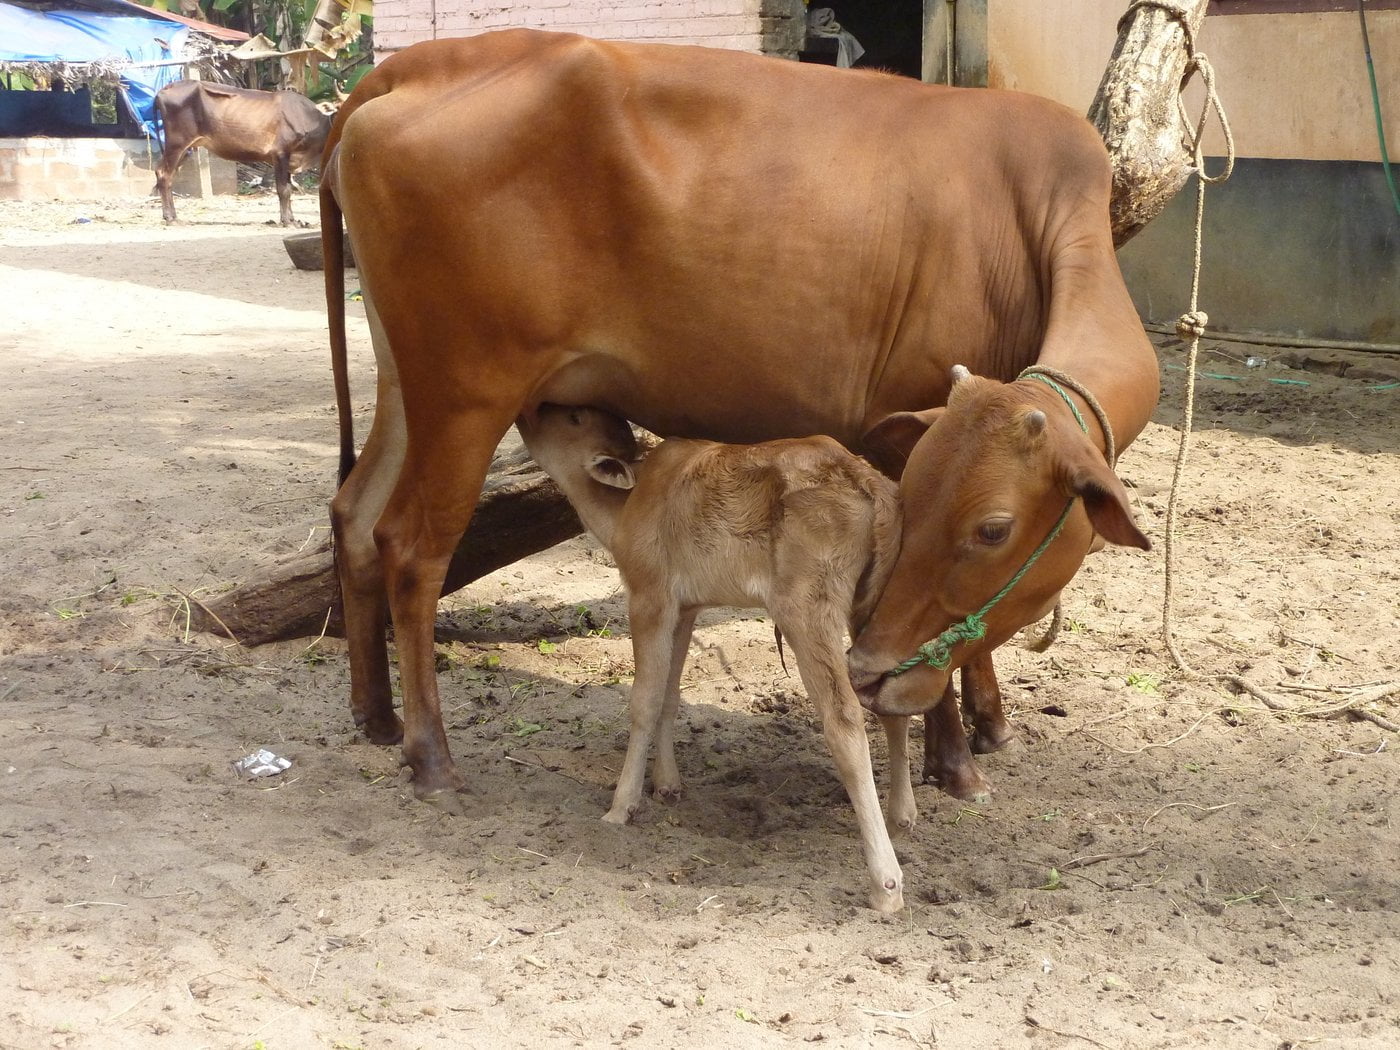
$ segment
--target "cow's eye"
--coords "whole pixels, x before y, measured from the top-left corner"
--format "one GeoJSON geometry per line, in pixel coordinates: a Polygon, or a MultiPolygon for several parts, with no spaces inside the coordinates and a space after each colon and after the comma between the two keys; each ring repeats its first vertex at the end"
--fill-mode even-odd
{"type": "Polygon", "coordinates": [[[977,539],[981,543],[988,546],[994,546],[1003,543],[1009,536],[1012,524],[1010,518],[997,518],[987,520],[980,524],[977,530],[977,539]]]}

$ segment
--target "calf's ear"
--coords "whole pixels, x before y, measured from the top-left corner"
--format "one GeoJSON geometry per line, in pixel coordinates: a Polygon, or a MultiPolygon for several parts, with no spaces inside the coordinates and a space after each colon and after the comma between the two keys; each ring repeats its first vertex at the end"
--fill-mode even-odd
{"type": "Polygon", "coordinates": [[[631,490],[635,484],[635,475],[631,464],[614,456],[599,453],[587,463],[587,473],[596,481],[604,485],[623,490],[631,490]]]}
{"type": "Polygon", "coordinates": [[[946,410],[942,406],[917,412],[897,412],[884,417],[862,436],[862,452],[885,475],[896,481],[900,478],[914,446],[938,417],[946,410]]]}
{"type": "Polygon", "coordinates": [[[1110,543],[1150,550],[1151,542],[1134,521],[1126,490],[1121,481],[1102,458],[1096,448],[1091,453],[1065,466],[1063,480],[1066,489],[1083,500],[1087,514],[1096,532],[1110,543]]]}

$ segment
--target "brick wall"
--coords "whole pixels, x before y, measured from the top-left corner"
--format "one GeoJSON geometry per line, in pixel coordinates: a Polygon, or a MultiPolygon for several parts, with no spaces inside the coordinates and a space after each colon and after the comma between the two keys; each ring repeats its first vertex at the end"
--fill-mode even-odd
{"type": "Polygon", "coordinates": [[[494,29],[522,26],[572,32],[606,39],[695,44],[782,55],[792,58],[800,47],[803,33],[803,0],[532,0],[510,4],[497,0],[375,0],[374,43],[379,56],[427,39],[467,36],[494,29]]]}
{"type": "MultiPolygon", "coordinates": [[[[39,136],[24,138],[0,138],[0,199],[95,199],[113,196],[147,196],[154,187],[154,164],[159,155],[151,156],[146,139],[62,138],[39,136]]],[[[210,156],[214,193],[237,193],[236,166],[231,162],[210,156]]],[[[178,171],[173,186],[176,193],[195,196],[200,194],[197,165],[189,157],[178,171]]]]}

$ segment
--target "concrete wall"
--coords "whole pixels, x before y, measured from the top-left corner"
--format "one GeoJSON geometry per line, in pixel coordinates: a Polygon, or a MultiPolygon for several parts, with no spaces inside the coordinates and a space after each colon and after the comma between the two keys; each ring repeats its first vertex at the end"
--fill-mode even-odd
{"type": "MultiPolygon", "coordinates": [[[[114,196],[144,196],[151,193],[155,183],[154,165],[159,156],[150,154],[147,139],[57,138],[38,136],[29,138],[0,138],[0,199],[91,199],[114,196]]],[[[215,193],[237,193],[236,165],[219,157],[210,158],[215,193]]],[[[176,193],[197,197],[200,193],[197,167],[192,156],[181,166],[174,183],[176,193]]]]}
{"type": "MultiPolygon", "coordinates": [[[[1380,161],[1379,147],[1357,13],[1354,9],[1328,12],[1207,16],[1196,43],[1216,71],[1219,93],[1232,123],[1238,156],[1283,159],[1380,161]]],[[[1047,14],[1045,0],[986,0],[990,84],[1048,96],[1083,112],[1088,109],[1116,40],[1116,21],[1127,8],[1126,0],[1055,0],[1053,16],[1047,14]]],[[[1400,151],[1400,9],[1368,10],[1367,21],[1388,142],[1400,151]]],[[[1207,150],[1223,153],[1223,139],[1213,129],[1207,137],[1207,150]]],[[[1191,113],[1199,112],[1200,92],[1195,85],[1188,93],[1191,113]]]]}
{"type": "MultiPolygon", "coordinates": [[[[1379,164],[1353,161],[1246,159],[1240,160],[1228,182],[1208,187],[1203,232],[1201,303],[1215,330],[1400,345],[1400,226],[1379,164]]],[[[1194,182],[1117,255],[1140,316],[1150,322],[1172,325],[1189,304],[1196,188],[1194,182]]]]}
{"type": "MultiPolygon", "coordinates": [[[[1201,302],[1217,330],[1390,344],[1400,343],[1400,231],[1384,178],[1357,13],[1353,10],[1327,12],[1207,16],[1197,42],[1216,70],[1217,88],[1230,120],[1240,161],[1231,180],[1207,191],[1201,302]]],[[[1055,17],[1046,17],[1043,0],[986,0],[990,84],[1044,94],[1083,112],[1088,108],[1116,39],[1116,21],[1127,6],[1125,0],[1057,0],[1055,17]]],[[[1187,307],[1194,226],[1194,181],[1165,212],[1118,254],[1126,280],[1144,319],[1170,325],[1187,307]]],[[[1400,153],[1400,11],[1392,7],[1366,15],[1389,145],[1400,153]]],[[[1208,152],[1223,153],[1223,137],[1211,126],[1206,141],[1208,152]]],[[[1199,113],[1201,93],[1197,82],[1187,93],[1189,112],[1199,113]]]]}
{"type": "Polygon", "coordinates": [[[609,39],[691,44],[792,55],[800,48],[803,31],[801,0],[531,0],[513,5],[493,0],[376,0],[374,38],[377,53],[391,52],[423,40],[471,35],[488,30],[517,26],[550,29],[609,39]]]}

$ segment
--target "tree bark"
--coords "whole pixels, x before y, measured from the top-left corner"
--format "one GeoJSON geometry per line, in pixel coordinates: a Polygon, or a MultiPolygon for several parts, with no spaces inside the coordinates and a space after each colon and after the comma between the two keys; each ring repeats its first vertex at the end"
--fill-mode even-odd
{"type": "MultiPolygon", "coordinates": [[[[1158,6],[1133,8],[1120,25],[1119,38],[1088,117],[1104,136],[1114,167],[1111,218],[1116,246],[1126,242],[1163,209],[1195,169],[1178,118],[1177,99],[1189,57],[1185,31],[1175,16],[1158,6]]],[[[443,588],[445,595],[480,577],[582,532],[576,515],[554,483],[531,462],[513,433],[500,447],[470,526],[458,547],[443,588]]],[[[290,638],[342,633],[338,583],[331,552],[328,546],[280,562],[212,601],[193,604],[191,623],[196,629],[229,636],[248,646],[290,638]]],[[[1189,20],[1193,38],[1204,17],[1208,0],[1172,0],[1189,20]]]]}
{"type": "Polygon", "coordinates": [[[1168,6],[1178,9],[1190,28],[1190,36],[1177,16],[1163,7],[1148,5],[1130,9],[1120,23],[1118,40],[1088,115],[1103,137],[1114,165],[1110,218],[1116,246],[1120,247],[1163,210],[1196,169],[1179,115],[1178,100],[1189,59],[1190,45],[1204,21],[1208,0],[1171,0],[1168,6]]]}

